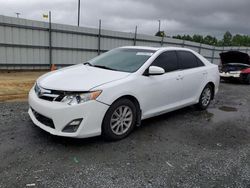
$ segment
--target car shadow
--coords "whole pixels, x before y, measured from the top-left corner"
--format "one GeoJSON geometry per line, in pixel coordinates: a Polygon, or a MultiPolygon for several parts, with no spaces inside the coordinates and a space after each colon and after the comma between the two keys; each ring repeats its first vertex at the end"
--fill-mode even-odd
{"type": "Polygon", "coordinates": [[[220,83],[227,84],[241,85],[246,85],[247,86],[250,84],[244,83],[238,80],[233,79],[231,80],[220,80],[220,83]]]}
{"type": "MultiPolygon", "coordinates": [[[[64,137],[52,135],[36,126],[31,122],[30,123],[34,125],[33,126],[34,130],[33,130],[36,135],[35,137],[38,137],[42,139],[46,142],[63,145],[66,146],[82,146],[89,145],[87,146],[98,144],[115,143],[120,141],[111,141],[105,140],[102,136],[98,136],[89,138],[78,138],[64,137]]],[[[167,125],[163,122],[170,120],[168,119],[174,119],[180,117],[181,117],[186,114],[190,113],[190,111],[197,111],[194,107],[190,106],[191,107],[188,107],[171,112],[166,113],[158,116],[147,119],[142,121],[141,126],[136,128],[132,133],[132,134],[122,140],[126,141],[132,137],[135,139],[137,138],[136,134],[140,131],[143,135],[143,132],[148,132],[148,129],[154,128],[160,128],[164,125],[165,126],[167,125]]]]}
{"type": "Polygon", "coordinates": [[[44,142],[55,145],[60,145],[64,147],[70,146],[71,147],[87,147],[89,148],[107,146],[111,147],[130,143],[131,144],[137,143],[148,139],[148,141],[152,140],[156,137],[165,140],[170,138],[176,142],[187,143],[197,147],[214,148],[218,148],[218,145],[222,144],[224,149],[232,147],[236,147],[249,142],[249,131],[243,127],[236,125],[233,121],[229,124],[223,122],[211,122],[216,116],[208,111],[199,111],[194,106],[190,106],[178,110],[147,119],[142,121],[141,126],[137,128],[127,137],[119,141],[107,141],[101,136],[80,139],[56,136],[50,134],[42,130],[34,125],[35,133],[35,138],[39,137],[44,142]]]}
{"type": "Polygon", "coordinates": [[[93,137],[89,138],[78,138],[64,137],[53,135],[41,129],[33,124],[33,128],[35,133],[33,134],[39,134],[35,136],[41,138],[46,142],[63,145],[66,146],[81,146],[93,144],[98,144],[103,143],[103,138],[100,136],[93,137]]]}

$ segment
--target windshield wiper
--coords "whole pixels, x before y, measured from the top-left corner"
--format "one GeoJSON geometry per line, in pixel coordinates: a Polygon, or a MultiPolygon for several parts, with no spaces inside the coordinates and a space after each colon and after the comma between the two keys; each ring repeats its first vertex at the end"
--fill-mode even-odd
{"type": "Polygon", "coordinates": [[[86,62],[82,64],[85,65],[86,65],[95,67],[104,69],[117,71],[117,70],[106,66],[98,65],[94,65],[89,62],[86,62]]]}
{"type": "Polygon", "coordinates": [[[104,69],[117,71],[117,70],[106,66],[98,65],[91,65],[98,68],[103,68],[104,69]]]}
{"type": "Polygon", "coordinates": [[[91,63],[87,62],[86,62],[82,64],[85,65],[93,66],[91,63]]]}

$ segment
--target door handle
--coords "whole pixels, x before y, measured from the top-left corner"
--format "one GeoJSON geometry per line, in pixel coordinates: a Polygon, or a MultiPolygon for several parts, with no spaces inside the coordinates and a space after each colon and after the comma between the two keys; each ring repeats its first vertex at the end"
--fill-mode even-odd
{"type": "Polygon", "coordinates": [[[208,74],[207,72],[204,72],[202,73],[204,76],[208,74]]]}
{"type": "Polygon", "coordinates": [[[176,79],[177,80],[183,80],[184,76],[180,75],[178,75],[176,79]]]}

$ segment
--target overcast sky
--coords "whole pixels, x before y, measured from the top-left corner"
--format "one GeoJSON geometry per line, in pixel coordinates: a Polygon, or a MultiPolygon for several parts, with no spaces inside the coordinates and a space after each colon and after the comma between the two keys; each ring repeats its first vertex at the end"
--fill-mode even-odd
{"type": "MultiPolygon", "coordinates": [[[[138,33],[155,34],[158,29],[158,19],[162,20],[162,28],[168,35],[187,34],[191,34],[196,33],[204,35],[208,34],[220,37],[224,32],[228,30],[233,33],[250,34],[250,0],[81,0],[81,20],[80,25],[83,26],[97,27],[99,19],[102,19],[102,24],[105,29],[109,29],[130,32],[134,32],[135,25],[138,25],[138,33]]],[[[52,10],[52,22],[75,25],[77,24],[77,6],[78,0],[0,0],[0,14],[8,16],[16,16],[14,12],[21,12],[20,18],[33,19],[43,21],[42,14],[52,10]]]]}

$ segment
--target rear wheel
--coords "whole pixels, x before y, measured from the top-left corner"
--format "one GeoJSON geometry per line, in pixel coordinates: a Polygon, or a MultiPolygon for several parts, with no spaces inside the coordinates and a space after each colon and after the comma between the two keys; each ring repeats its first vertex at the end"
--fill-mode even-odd
{"type": "Polygon", "coordinates": [[[136,122],[136,108],[134,104],[129,100],[124,98],[117,101],[111,105],[106,114],[103,121],[102,130],[102,135],[103,135],[105,139],[112,140],[119,140],[125,137],[130,134],[130,132],[134,129],[136,122]]]}
{"type": "Polygon", "coordinates": [[[229,78],[223,77],[220,79],[223,80],[225,82],[229,82],[229,78]]]}
{"type": "Polygon", "coordinates": [[[207,85],[203,90],[201,94],[199,99],[199,103],[195,106],[199,109],[202,110],[208,109],[207,108],[209,105],[212,99],[213,91],[212,87],[211,85],[207,85]]]}

